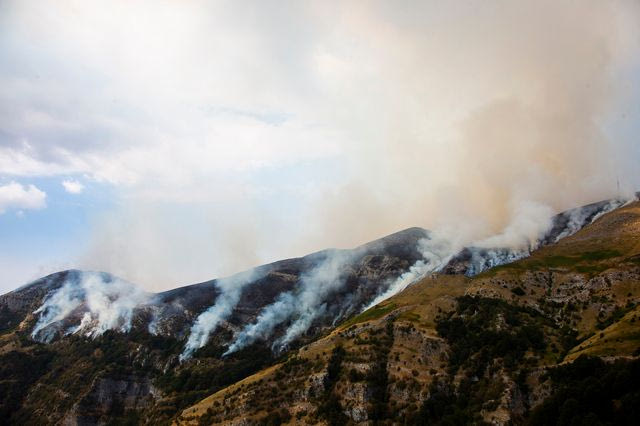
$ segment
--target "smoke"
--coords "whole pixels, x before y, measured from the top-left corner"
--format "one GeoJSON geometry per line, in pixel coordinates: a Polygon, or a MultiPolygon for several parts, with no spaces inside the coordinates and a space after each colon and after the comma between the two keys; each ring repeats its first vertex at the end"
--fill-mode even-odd
{"type": "Polygon", "coordinates": [[[297,317],[281,337],[274,342],[273,347],[279,350],[285,347],[292,341],[307,331],[314,320],[323,314],[326,309],[326,301],[332,292],[342,287],[344,283],[345,266],[349,263],[359,254],[357,250],[348,252],[332,251],[327,259],[302,277],[301,289],[297,295],[294,307],[294,312],[297,317]]]}
{"type": "Polygon", "coordinates": [[[473,244],[473,246],[483,248],[508,248],[530,250],[537,248],[538,241],[548,232],[552,225],[552,218],[555,213],[550,206],[531,201],[524,201],[515,204],[514,209],[514,213],[507,226],[498,234],[484,239],[473,244]]]}
{"type": "Polygon", "coordinates": [[[346,265],[360,254],[359,250],[348,251],[336,250],[326,251],[326,258],[310,271],[301,277],[299,285],[295,290],[280,294],[275,302],[263,309],[255,322],[246,326],[234,336],[234,340],[225,353],[225,356],[241,349],[260,339],[266,339],[272,335],[276,327],[288,320],[294,319],[282,336],[275,341],[271,347],[275,350],[280,350],[288,345],[292,341],[308,330],[314,320],[325,312],[327,298],[333,292],[341,288],[345,283],[346,265]]]}
{"type": "Polygon", "coordinates": [[[279,295],[276,301],[262,310],[255,323],[246,326],[238,335],[234,336],[234,340],[223,356],[233,353],[260,339],[266,339],[272,334],[275,327],[285,321],[292,315],[295,310],[295,304],[296,298],[292,293],[289,292],[279,295]]]}
{"type": "Polygon", "coordinates": [[[473,247],[469,249],[471,252],[471,260],[466,272],[465,275],[471,277],[476,275],[488,269],[498,266],[510,263],[529,256],[531,252],[527,249],[498,249],[480,249],[473,247]]]}
{"type": "MultiPolygon", "coordinates": [[[[472,276],[490,268],[528,256],[532,250],[571,235],[608,212],[638,198],[634,197],[595,204],[573,209],[550,218],[547,206],[534,203],[519,203],[515,205],[509,225],[499,234],[465,245],[472,233],[463,226],[452,229],[442,228],[429,234],[418,242],[418,250],[423,257],[392,282],[364,308],[365,310],[393,296],[428,274],[440,271],[454,259],[466,252],[469,260],[465,273],[472,276]]],[[[36,340],[48,343],[59,334],[81,334],[94,338],[109,330],[130,332],[134,310],[142,305],[151,310],[153,317],[148,326],[150,332],[155,333],[163,310],[154,303],[153,295],[146,293],[129,283],[104,273],[71,271],[64,283],[46,297],[41,307],[33,313],[40,316],[30,335],[36,340]]],[[[371,243],[353,250],[328,250],[316,255],[316,266],[301,276],[298,285],[294,290],[281,293],[273,303],[263,308],[255,322],[247,325],[237,333],[224,355],[231,354],[258,340],[270,338],[281,324],[289,324],[281,336],[272,342],[273,351],[281,351],[310,328],[315,320],[328,313],[332,294],[344,286],[350,265],[372,248],[371,243]]],[[[230,316],[237,305],[247,284],[256,282],[267,275],[270,269],[266,266],[215,281],[219,293],[214,304],[198,316],[192,326],[180,360],[189,359],[196,350],[204,346],[218,326],[230,316]]],[[[357,295],[353,293],[346,296],[334,318],[334,323],[356,307],[357,295]]]]}
{"type": "Polygon", "coordinates": [[[334,230],[330,235],[347,245],[355,235],[365,239],[391,232],[403,225],[418,225],[431,229],[455,229],[460,226],[466,246],[486,239],[484,246],[524,247],[544,232],[553,213],[617,195],[616,178],[620,178],[622,195],[629,195],[638,183],[638,170],[619,160],[625,154],[639,160],[631,147],[619,134],[612,135],[606,124],[608,115],[628,114],[631,106],[623,101],[622,84],[633,84],[619,73],[640,57],[637,39],[640,15],[633,2],[542,2],[484,2],[476,7],[438,6],[426,3],[405,8],[361,8],[344,19],[352,25],[352,35],[358,40],[366,33],[372,38],[358,57],[369,65],[381,67],[341,86],[340,98],[351,99],[357,92],[361,100],[354,114],[345,113],[345,120],[353,119],[350,129],[367,142],[353,147],[353,175],[348,184],[322,198],[319,234],[334,230]],[[363,212],[375,212],[362,221],[363,212]]]}
{"type": "MultiPolygon", "coordinates": [[[[549,206],[537,202],[525,201],[514,203],[506,226],[498,234],[476,241],[472,240],[475,229],[460,224],[454,228],[444,226],[430,233],[428,237],[419,240],[417,248],[422,257],[405,272],[390,283],[386,290],[378,295],[362,309],[364,311],[397,294],[427,275],[441,271],[457,255],[464,249],[470,252],[470,261],[465,272],[466,276],[473,276],[491,268],[527,257],[544,243],[554,242],[571,235],[609,211],[617,208],[634,198],[621,199],[580,208],[574,208],[556,217],[549,206]]],[[[302,277],[300,287],[294,291],[281,294],[274,303],[264,308],[255,322],[248,325],[234,336],[234,340],[224,355],[237,351],[258,340],[269,338],[280,324],[292,320],[282,336],[273,342],[272,349],[280,351],[309,329],[315,319],[326,313],[329,294],[344,285],[344,266],[356,256],[358,252],[331,251],[327,258],[307,274],[302,277]]],[[[347,302],[342,311],[351,305],[347,302]]]]}
{"type": "Polygon", "coordinates": [[[215,281],[215,285],[219,288],[220,292],[214,304],[198,316],[190,329],[190,333],[180,358],[183,361],[190,358],[196,350],[202,347],[207,343],[212,332],[214,332],[220,323],[228,318],[239,301],[245,285],[258,279],[265,274],[264,270],[258,268],[215,281]]]}
{"type": "Polygon", "coordinates": [[[516,204],[513,217],[501,233],[481,240],[469,243],[468,237],[462,232],[450,229],[432,233],[430,238],[420,239],[419,250],[423,257],[389,285],[386,291],[380,294],[362,310],[364,311],[393,296],[429,274],[441,271],[456,257],[466,254],[470,257],[464,274],[471,277],[496,266],[510,263],[529,256],[531,252],[545,244],[554,243],[575,233],[603,215],[632,201],[637,200],[636,196],[574,208],[555,216],[551,216],[552,210],[547,206],[536,203],[526,202],[516,204]]]}
{"type": "Polygon", "coordinates": [[[566,214],[566,223],[564,226],[564,230],[553,237],[553,242],[556,242],[575,233],[586,225],[595,221],[603,215],[629,203],[638,200],[638,195],[634,196],[615,199],[610,201],[596,209],[587,207],[585,208],[576,208],[569,210],[566,214]]]}
{"type": "Polygon", "coordinates": [[[423,258],[418,261],[389,285],[386,290],[371,301],[363,310],[370,308],[402,291],[410,285],[429,274],[441,271],[449,262],[456,255],[465,247],[472,247],[471,269],[475,272],[524,257],[533,249],[537,247],[539,239],[550,229],[553,212],[550,207],[536,202],[526,201],[513,204],[513,208],[504,228],[497,234],[478,241],[474,241],[477,229],[472,223],[470,227],[467,221],[458,218],[455,225],[450,225],[444,222],[442,226],[433,231],[428,238],[419,241],[418,249],[423,258]],[[495,250],[483,250],[481,256],[475,247],[495,250]]]}
{"type": "Polygon", "coordinates": [[[386,291],[380,294],[369,303],[363,310],[363,311],[368,309],[400,292],[423,277],[430,273],[436,272],[446,265],[451,258],[462,249],[459,241],[449,236],[436,231],[431,233],[429,237],[419,241],[418,248],[423,258],[410,267],[410,269],[401,275],[389,285],[386,291]]]}
{"type": "Polygon", "coordinates": [[[69,325],[65,322],[70,316],[82,314],[80,322],[64,331],[64,335],[78,333],[91,337],[96,337],[108,330],[116,330],[124,332],[130,331],[133,312],[136,307],[149,300],[150,295],[144,292],[132,284],[103,273],[74,271],[70,273],[65,283],[46,298],[43,303],[34,313],[40,315],[38,320],[31,333],[32,338],[44,342],[50,342],[63,325],[69,325]]]}

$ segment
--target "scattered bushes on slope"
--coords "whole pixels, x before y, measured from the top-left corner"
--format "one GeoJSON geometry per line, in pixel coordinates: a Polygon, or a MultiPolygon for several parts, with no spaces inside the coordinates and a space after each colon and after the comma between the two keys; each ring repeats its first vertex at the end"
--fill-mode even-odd
{"type": "Polygon", "coordinates": [[[388,402],[389,398],[388,391],[388,384],[389,374],[387,370],[388,359],[390,350],[393,344],[394,334],[394,325],[392,321],[388,321],[385,328],[385,332],[381,338],[377,339],[374,345],[376,358],[374,366],[371,370],[366,379],[371,391],[371,408],[369,414],[369,419],[375,422],[381,421],[388,417],[388,402]]]}
{"type": "Polygon", "coordinates": [[[532,411],[529,421],[530,425],[602,425],[606,424],[629,425],[637,424],[640,414],[640,360],[619,360],[614,363],[606,363],[601,358],[582,356],[576,359],[573,363],[559,366],[550,370],[549,375],[553,388],[552,395],[532,411]]]}
{"type": "MultiPolygon", "coordinates": [[[[515,378],[522,376],[528,362],[535,362],[534,358],[525,359],[526,354],[538,356],[543,354],[547,346],[544,329],[553,325],[537,312],[529,308],[512,305],[502,300],[465,296],[457,299],[457,309],[444,318],[438,319],[436,328],[440,336],[446,339],[451,349],[448,369],[449,377],[432,383],[430,387],[430,396],[423,404],[419,413],[419,424],[482,424],[481,411],[490,412],[497,408],[506,386],[503,377],[503,372],[515,378]],[[454,376],[462,374],[458,386],[454,385],[454,376]]],[[[526,387],[522,386],[521,392],[526,392],[526,387]]],[[[516,384],[525,380],[515,380],[516,384]]]]}
{"type": "Polygon", "coordinates": [[[165,374],[158,377],[155,383],[165,392],[175,396],[176,408],[180,409],[192,404],[200,399],[255,373],[274,362],[273,354],[268,348],[256,344],[236,353],[222,361],[218,360],[189,364],[182,368],[171,370],[165,374]]]}
{"type": "Polygon", "coordinates": [[[15,417],[19,415],[18,410],[31,385],[37,381],[42,375],[46,373],[51,362],[54,356],[54,353],[44,348],[39,348],[29,353],[22,353],[15,351],[9,352],[0,356],[0,395],[3,395],[0,399],[0,422],[4,422],[11,423],[20,421],[15,417]]]}
{"type": "Polygon", "coordinates": [[[327,368],[327,376],[324,383],[324,392],[320,397],[316,414],[320,418],[326,420],[329,425],[333,426],[344,425],[348,420],[343,411],[338,395],[335,394],[334,388],[340,376],[342,369],[342,362],[346,353],[343,347],[339,345],[333,349],[327,368]]]}
{"type": "Polygon", "coordinates": [[[502,300],[465,296],[458,299],[457,309],[451,316],[438,320],[436,328],[438,333],[447,340],[451,348],[449,367],[451,373],[455,373],[461,368],[470,369],[474,375],[480,376],[493,360],[500,358],[508,369],[516,368],[528,350],[538,354],[546,349],[544,327],[552,324],[533,309],[512,305],[502,300]]]}

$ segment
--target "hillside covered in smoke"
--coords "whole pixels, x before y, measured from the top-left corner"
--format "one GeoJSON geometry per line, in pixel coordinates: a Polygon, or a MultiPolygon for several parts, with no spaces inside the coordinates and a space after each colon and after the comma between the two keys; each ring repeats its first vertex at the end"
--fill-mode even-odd
{"type": "MultiPolygon", "coordinates": [[[[400,294],[427,276],[454,276],[473,277],[492,268],[526,258],[540,248],[556,244],[627,202],[612,200],[572,209],[547,219],[536,239],[512,246],[489,246],[491,241],[505,241],[504,236],[463,247],[435,232],[411,228],[350,250],[329,249],[300,258],[285,260],[265,265],[228,277],[154,294],[142,291],[136,286],[105,273],[71,270],[50,275],[0,297],[0,321],[6,368],[20,368],[20,361],[12,358],[24,349],[44,368],[34,380],[70,380],[80,387],[69,395],[71,406],[53,414],[41,414],[50,421],[70,416],[78,421],[97,422],[106,415],[112,416],[112,404],[126,403],[133,413],[150,411],[155,417],[169,419],[187,404],[281,359],[303,345],[310,343],[363,312],[375,311],[381,302],[400,294]],[[72,378],[85,356],[83,347],[92,347],[106,357],[125,356],[128,366],[121,372],[90,368],[95,379],[88,389],[72,378]],[[76,350],[79,365],[53,373],[49,369],[53,359],[41,354],[52,354],[76,350]],[[92,414],[92,402],[86,400],[94,391],[111,395],[107,406],[92,414]],[[165,413],[157,407],[157,394],[172,389],[174,401],[165,413]],[[171,377],[186,381],[176,388],[165,382],[171,377]],[[120,400],[117,392],[133,392],[129,400],[120,400]]],[[[14,390],[2,409],[11,411],[36,403],[41,388],[26,382],[14,390]]]]}
{"type": "Polygon", "coordinates": [[[223,355],[227,355],[258,341],[268,341],[275,352],[281,351],[313,327],[317,331],[335,325],[352,315],[386,300],[429,273],[439,272],[474,276],[487,269],[527,257],[532,250],[571,235],[601,215],[621,205],[624,201],[608,201],[570,210],[552,218],[546,230],[535,240],[511,247],[486,247],[486,240],[470,247],[456,247],[455,243],[440,235],[417,228],[411,228],[351,250],[330,249],[301,258],[287,260],[255,268],[233,276],[157,294],[146,293],[136,286],[105,273],[71,270],[48,276],[12,293],[8,299],[19,298],[24,294],[46,294],[37,309],[23,313],[38,318],[31,332],[32,339],[45,343],[72,334],[96,338],[108,330],[127,333],[134,325],[156,335],[164,335],[187,339],[181,359],[189,359],[196,350],[205,346],[218,327],[234,333],[233,342],[225,342],[229,347],[223,355]]]}

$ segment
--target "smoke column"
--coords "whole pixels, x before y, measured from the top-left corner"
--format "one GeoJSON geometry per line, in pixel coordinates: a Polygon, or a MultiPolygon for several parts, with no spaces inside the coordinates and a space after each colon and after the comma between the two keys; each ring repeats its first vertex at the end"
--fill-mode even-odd
{"type": "MultiPolygon", "coordinates": [[[[580,3],[544,0],[537,2],[486,2],[468,7],[427,2],[401,9],[391,6],[363,7],[342,17],[351,37],[360,41],[370,37],[358,59],[377,70],[362,74],[340,87],[339,99],[359,99],[341,123],[367,143],[351,146],[353,176],[345,186],[323,197],[319,204],[318,235],[333,230],[330,236],[347,245],[356,234],[364,241],[406,226],[456,230],[467,245],[499,234],[504,241],[499,245],[521,246],[525,240],[534,241],[554,212],[617,196],[617,176],[622,176],[622,196],[631,196],[639,178],[638,168],[630,165],[629,158],[638,161],[636,136],[613,134],[606,120],[629,113],[631,106],[622,86],[638,87],[637,79],[619,73],[636,65],[640,57],[639,4],[629,1],[580,3]]],[[[346,68],[351,63],[338,53],[333,59],[346,68]]]]}
{"type": "Polygon", "coordinates": [[[283,336],[273,343],[274,350],[280,350],[307,330],[313,321],[324,312],[326,299],[331,293],[344,285],[344,279],[345,265],[357,255],[359,251],[347,251],[333,250],[327,252],[327,258],[309,272],[301,277],[299,287],[292,291],[281,294],[274,303],[264,308],[258,317],[255,323],[248,325],[235,336],[233,342],[224,355],[230,354],[243,348],[259,339],[265,339],[271,336],[277,326],[294,317],[293,323],[288,327],[283,336]]]}
{"type": "Polygon", "coordinates": [[[302,289],[297,295],[295,303],[295,313],[297,317],[293,323],[289,326],[282,337],[272,344],[274,349],[280,350],[287,346],[290,342],[307,331],[313,321],[324,313],[328,299],[331,293],[344,285],[344,266],[358,255],[357,251],[344,252],[334,251],[321,265],[315,268],[308,274],[302,277],[302,289]]]}
{"type": "Polygon", "coordinates": [[[403,290],[426,275],[430,273],[436,272],[446,265],[446,263],[463,247],[453,239],[448,238],[437,232],[432,232],[429,238],[422,239],[419,242],[418,248],[424,259],[418,261],[392,283],[385,292],[379,295],[362,310],[366,310],[389,298],[403,290]]]}
{"type": "Polygon", "coordinates": [[[73,271],[62,286],[46,298],[41,307],[36,310],[33,314],[41,314],[31,334],[34,339],[45,342],[51,341],[55,337],[59,324],[73,314],[83,314],[80,323],[64,331],[65,334],[79,333],[91,337],[96,337],[108,330],[116,330],[124,332],[130,331],[133,312],[136,307],[149,300],[150,295],[132,284],[103,273],[73,271]]]}
{"type": "Polygon", "coordinates": [[[214,304],[198,316],[191,328],[187,342],[179,360],[183,361],[190,358],[196,350],[204,346],[208,341],[211,334],[217,327],[220,323],[228,318],[239,301],[244,285],[259,278],[265,272],[255,269],[229,277],[217,280],[215,284],[219,289],[220,293],[214,304]]]}

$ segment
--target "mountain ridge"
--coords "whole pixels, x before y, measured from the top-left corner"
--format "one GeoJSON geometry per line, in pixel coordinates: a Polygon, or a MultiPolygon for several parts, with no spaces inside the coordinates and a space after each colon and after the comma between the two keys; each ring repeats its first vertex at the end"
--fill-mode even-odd
{"type": "MultiPolygon", "coordinates": [[[[277,423],[318,423],[388,421],[391,411],[410,424],[420,417],[433,396],[446,391],[449,399],[458,394],[460,382],[455,377],[470,368],[464,358],[452,363],[452,348],[460,347],[459,336],[448,331],[460,321],[480,333],[524,340],[529,352],[539,360],[558,361],[554,350],[577,357],[586,351],[600,357],[606,350],[617,354],[633,342],[635,308],[626,308],[618,302],[634,288],[626,271],[637,264],[617,254],[638,246],[626,234],[625,224],[637,222],[637,202],[607,213],[607,201],[590,206],[586,214],[562,213],[553,221],[566,231],[569,217],[581,217],[576,226],[583,228],[572,236],[541,245],[530,256],[468,276],[470,258],[450,259],[440,272],[431,273],[364,313],[359,308],[386,290],[423,258],[416,244],[430,233],[415,227],[385,237],[388,244],[366,243],[361,250],[327,250],[258,267],[260,271],[234,293],[233,276],[148,295],[135,307],[101,284],[104,278],[79,287],[73,285],[58,293],[77,272],[67,271],[49,276],[0,297],[0,388],[9,397],[0,404],[0,411],[11,424],[59,423],[72,424],[106,424],[111,421],[148,424],[277,423]],[[71,301],[69,315],[51,323],[54,336],[47,345],[31,338],[34,326],[46,312],[41,303],[57,294],[70,296],[59,300],[71,301]],[[492,328],[505,320],[494,312],[522,323],[506,334],[492,328]],[[487,318],[486,324],[469,323],[468,309],[475,309],[487,318]],[[88,305],[116,300],[103,316],[97,314],[88,305]],[[288,396],[294,383],[303,392],[272,401],[272,382],[280,394],[288,396]],[[625,275],[624,290],[609,294],[607,280],[615,285],[625,275]],[[583,321],[564,320],[563,312],[585,312],[583,321]],[[209,329],[195,327],[206,315],[216,320],[209,329]],[[183,358],[185,344],[195,334],[194,352],[183,358]],[[241,337],[246,343],[230,354],[229,347],[241,337]],[[596,327],[602,327],[603,340],[587,334],[596,327]],[[574,300],[569,295],[576,289],[589,296],[574,300]],[[229,409],[230,400],[245,408],[245,412],[229,409]],[[221,300],[231,307],[226,312],[217,308],[221,300]],[[590,346],[566,346],[580,339],[590,346]],[[431,389],[436,376],[444,388],[431,389]],[[295,336],[283,346],[273,346],[289,336],[295,336]],[[339,277],[339,287],[324,276],[339,277]],[[610,298],[591,302],[590,288],[598,298],[610,298]],[[278,321],[266,324],[267,313],[278,321]],[[286,411],[270,409],[285,403],[286,411]],[[526,333],[544,337],[532,341],[526,333]],[[401,374],[397,377],[388,372],[396,368],[401,374]],[[614,265],[611,278],[605,266],[614,265]],[[85,300],[86,291],[98,290],[85,300]],[[615,338],[627,343],[616,346],[615,338]],[[603,242],[593,242],[596,233],[603,242]],[[451,377],[453,367],[460,369],[451,377]]],[[[476,405],[459,407],[466,415],[500,424],[529,418],[527,409],[536,405],[537,390],[529,395],[531,400],[515,411],[510,406],[514,400],[502,395],[494,410],[480,415],[476,405]]],[[[482,380],[497,388],[522,392],[509,369],[500,363],[501,375],[508,378],[502,385],[489,377],[482,380]]],[[[114,288],[124,285],[113,278],[114,288]]]]}

